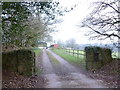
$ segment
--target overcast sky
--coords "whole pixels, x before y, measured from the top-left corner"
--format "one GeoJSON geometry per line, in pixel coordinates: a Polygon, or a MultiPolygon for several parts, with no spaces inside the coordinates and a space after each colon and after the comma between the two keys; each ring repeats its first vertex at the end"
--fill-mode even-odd
{"type": "MultiPolygon", "coordinates": [[[[65,41],[71,38],[73,38],[77,40],[75,41],[79,44],[94,43],[100,43],[103,41],[93,40],[89,40],[89,36],[87,36],[83,35],[91,29],[86,28],[82,28],[78,27],[82,20],[90,13],[93,8],[91,6],[92,2],[97,1],[95,0],[60,0],[61,5],[64,7],[67,7],[65,6],[69,7],[73,5],[77,4],[77,7],[72,11],[68,13],[64,16],[58,18],[64,19],[63,20],[63,22],[55,25],[58,27],[55,29],[59,30],[58,32],[53,35],[54,40],[60,40],[65,41]]],[[[110,42],[108,41],[104,42],[106,43],[110,42]]]]}

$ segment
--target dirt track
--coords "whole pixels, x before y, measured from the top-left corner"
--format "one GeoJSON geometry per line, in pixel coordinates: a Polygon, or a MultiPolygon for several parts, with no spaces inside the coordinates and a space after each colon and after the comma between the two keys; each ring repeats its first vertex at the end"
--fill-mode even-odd
{"type": "Polygon", "coordinates": [[[52,60],[50,60],[46,52],[46,50],[45,50],[43,50],[42,61],[43,70],[43,74],[42,74],[44,78],[46,78],[48,81],[46,85],[43,87],[48,88],[106,88],[106,86],[104,86],[104,82],[100,80],[95,80],[88,77],[79,70],[77,70],[79,69],[69,63],[65,60],[51,51],[49,50],[47,50],[47,51],[53,55],[58,61],[60,63],[54,64],[52,60]]]}

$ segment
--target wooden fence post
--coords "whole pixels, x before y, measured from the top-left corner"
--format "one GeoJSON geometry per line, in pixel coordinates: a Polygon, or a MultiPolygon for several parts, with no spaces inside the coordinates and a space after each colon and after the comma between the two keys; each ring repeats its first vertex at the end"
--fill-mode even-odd
{"type": "Polygon", "coordinates": [[[74,55],[74,48],[73,50],[73,57],[74,55]]]}
{"type": "Polygon", "coordinates": [[[68,49],[69,51],[68,51],[70,55],[70,50],[71,49],[68,49]]]}
{"type": "Polygon", "coordinates": [[[33,76],[35,76],[36,72],[36,56],[34,51],[33,55],[34,53],[34,65],[33,76]]]}
{"type": "Polygon", "coordinates": [[[79,50],[77,50],[77,59],[79,56],[79,50]]]}

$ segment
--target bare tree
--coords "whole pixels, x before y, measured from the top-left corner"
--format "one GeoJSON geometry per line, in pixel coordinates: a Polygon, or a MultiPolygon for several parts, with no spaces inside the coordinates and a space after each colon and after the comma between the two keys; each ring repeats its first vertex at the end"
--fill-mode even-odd
{"type": "Polygon", "coordinates": [[[58,43],[59,47],[64,48],[65,47],[65,43],[61,40],[57,40],[57,45],[58,43]]]}
{"type": "Polygon", "coordinates": [[[76,42],[74,38],[70,38],[70,39],[66,41],[66,47],[68,47],[74,49],[76,45],[76,42]]]}
{"type": "Polygon", "coordinates": [[[103,0],[105,1],[101,0],[103,1],[95,2],[94,1],[93,6],[95,6],[94,10],[91,12],[89,16],[84,19],[82,23],[82,27],[87,27],[91,29],[91,31],[87,34],[92,36],[90,37],[93,39],[97,38],[98,40],[98,38],[102,40],[109,38],[112,40],[117,39],[115,38],[120,39],[120,34],[119,36],[120,29],[119,24],[120,26],[120,5],[119,7],[120,0],[103,0]]]}

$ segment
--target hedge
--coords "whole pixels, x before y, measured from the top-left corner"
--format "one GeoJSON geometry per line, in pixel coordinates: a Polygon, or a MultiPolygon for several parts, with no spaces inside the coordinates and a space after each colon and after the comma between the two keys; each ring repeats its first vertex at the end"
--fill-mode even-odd
{"type": "Polygon", "coordinates": [[[35,53],[30,50],[24,49],[20,49],[22,50],[18,50],[7,52],[2,52],[2,70],[6,70],[10,71],[17,72],[22,75],[29,76],[31,76],[33,73],[34,68],[35,70],[35,53]]]}

